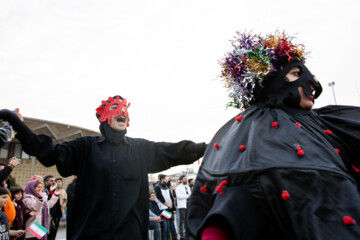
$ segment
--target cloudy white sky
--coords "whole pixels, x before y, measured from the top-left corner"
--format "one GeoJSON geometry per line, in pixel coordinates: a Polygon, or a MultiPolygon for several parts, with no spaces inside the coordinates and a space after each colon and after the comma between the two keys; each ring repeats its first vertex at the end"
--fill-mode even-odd
{"type": "Polygon", "coordinates": [[[337,104],[360,105],[360,83],[358,73],[359,67],[360,1],[260,0],[245,1],[179,0],[106,1],[73,0],[53,1],[13,1],[0,0],[0,79],[1,83],[0,108],[12,109],[19,107],[24,116],[48,120],[98,130],[98,122],[95,116],[95,109],[103,99],[118,94],[128,99],[131,103],[129,110],[131,119],[128,136],[145,138],[157,141],[178,141],[184,139],[209,142],[214,134],[228,119],[237,114],[237,110],[226,110],[227,93],[218,77],[220,70],[218,60],[223,57],[225,52],[231,50],[230,41],[237,31],[251,30],[255,33],[267,34],[278,29],[297,35],[297,41],[305,44],[311,55],[307,62],[308,67],[322,83],[324,91],[314,107],[319,107],[335,103],[329,83],[334,81],[337,104]]]}

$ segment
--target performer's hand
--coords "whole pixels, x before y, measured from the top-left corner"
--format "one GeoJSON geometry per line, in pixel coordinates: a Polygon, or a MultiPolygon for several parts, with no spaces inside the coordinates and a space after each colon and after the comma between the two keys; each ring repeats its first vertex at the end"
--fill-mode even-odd
{"type": "Polygon", "coordinates": [[[16,108],[15,111],[15,113],[21,121],[24,121],[22,115],[20,113],[19,108],[16,108]]]}
{"type": "Polygon", "coordinates": [[[156,222],[160,222],[161,221],[161,217],[159,215],[158,217],[154,217],[153,220],[156,222]]]}

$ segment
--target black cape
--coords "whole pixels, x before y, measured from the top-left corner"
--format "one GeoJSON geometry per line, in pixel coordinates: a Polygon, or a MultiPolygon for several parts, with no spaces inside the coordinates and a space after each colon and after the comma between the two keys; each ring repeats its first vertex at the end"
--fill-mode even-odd
{"type": "Polygon", "coordinates": [[[238,115],[244,118],[231,119],[216,133],[205,153],[203,162],[199,171],[191,198],[187,219],[190,239],[200,239],[202,230],[208,225],[221,225],[231,233],[234,239],[360,239],[360,196],[359,191],[360,117],[360,108],[343,106],[330,106],[315,110],[287,109],[275,109],[262,105],[255,105],[238,115]],[[218,187],[223,180],[228,182],[222,188],[218,187]]]}

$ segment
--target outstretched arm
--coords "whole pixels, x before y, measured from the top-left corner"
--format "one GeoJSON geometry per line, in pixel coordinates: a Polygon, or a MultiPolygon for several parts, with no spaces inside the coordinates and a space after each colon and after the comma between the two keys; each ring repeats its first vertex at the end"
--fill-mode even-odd
{"type": "Polygon", "coordinates": [[[148,172],[151,173],[159,172],[167,169],[171,167],[179,165],[190,164],[202,157],[206,148],[206,143],[196,143],[189,141],[184,140],[177,143],[157,142],[151,142],[149,141],[145,143],[145,148],[144,154],[147,154],[144,156],[147,160],[148,168],[148,172]]]}
{"type": "Polygon", "coordinates": [[[0,118],[1,118],[9,122],[15,131],[17,132],[16,137],[22,144],[23,149],[28,155],[36,156],[43,165],[47,167],[56,165],[59,172],[62,176],[68,176],[77,174],[77,167],[78,163],[86,152],[86,138],[78,138],[73,141],[60,144],[53,144],[51,137],[44,135],[36,135],[30,128],[25,125],[17,114],[8,110],[4,109],[0,111],[0,118]]]}

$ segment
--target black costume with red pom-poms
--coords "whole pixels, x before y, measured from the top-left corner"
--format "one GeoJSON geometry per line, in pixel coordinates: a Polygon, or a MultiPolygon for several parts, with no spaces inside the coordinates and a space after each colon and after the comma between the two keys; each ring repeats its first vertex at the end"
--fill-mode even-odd
{"type": "Polygon", "coordinates": [[[263,104],[255,104],[244,111],[237,117],[230,119],[216,134],[210,143],[205,153],[202,165],[198,173],[188,208],[188,223],[190,240],[199,239],[204,228],[221,223],[232,233],[232,239],[287,239],[360,239],[360,229],[357,225],[360,220],[360,196],[359,192],[360,172],[359,168],[360,142],[360,107],[334,106],[311,110],[306,110],[291,108],[273,108],[263,104]]]}

